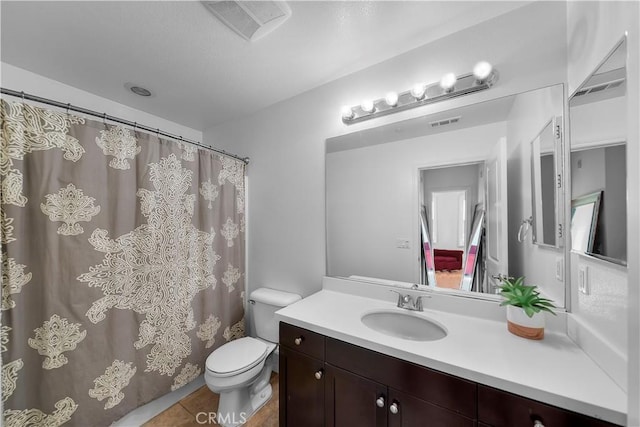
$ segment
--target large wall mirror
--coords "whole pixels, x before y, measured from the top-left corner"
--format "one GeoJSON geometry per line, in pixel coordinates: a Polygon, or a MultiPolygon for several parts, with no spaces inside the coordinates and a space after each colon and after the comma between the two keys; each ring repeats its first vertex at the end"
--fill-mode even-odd
{"type": "Polygon", "coordinates": [[[626,46],[624,39],[575,93],[570,100],[571,152],[571,251],[580,255],[599,258],[616,264],[625,265],[627,260],[626,159],[626,46]]]}
{"type": "MultiPolygon", "coordinates": [[[[543,277],[532,277],[535,271],[556,271],[559,264],[564,265],[564,253],[558,231],[563,222],[563,208],[557,203],[566,196],[555,184],[563,174],[561,137],[556,137],[556,126],[562,126],[564,90],[561,84],[331,138],[326,143],[327,275],[365,280],[403,282],[428,286],[436,290],[470,296],[495,296],[500,277],[528,275],[528,283],[547,282],[543,277]],[[527,224],[535,224],[523,239],[518,240],[520,225],[528,218],[527,224]]],[[[551,296],[560,307],[564,305],[564,275],[557,274],[556,293],[551,296]]]]}

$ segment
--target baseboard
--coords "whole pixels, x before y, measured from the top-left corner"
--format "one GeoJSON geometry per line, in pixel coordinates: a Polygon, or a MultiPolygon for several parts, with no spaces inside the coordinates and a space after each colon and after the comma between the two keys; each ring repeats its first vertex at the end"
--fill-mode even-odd
{"type": "Polygon", "coordinates": [[[134,410],[117,421],[112,424],[111,427],[139,427],[157,415],[170,407],[188,395],[194,392],[205,384],[203,374],[193,381],[177,390],[169,393],[146,404],[134,410]]]}

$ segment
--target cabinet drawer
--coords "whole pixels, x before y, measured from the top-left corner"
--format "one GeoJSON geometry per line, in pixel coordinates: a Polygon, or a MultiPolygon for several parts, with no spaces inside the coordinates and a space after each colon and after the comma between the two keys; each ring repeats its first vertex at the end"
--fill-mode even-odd
{"type": "Polygon", "coordinates": [[[326,362],[346,370],[386,385],[398,391],[406,393],[424,401],[443,407],[471,419],[476,419],[477,384],[472,382],[375,352],[370,350],[330,338],[326,338],[326,362]]]}
{"type": "Polygon", "coordinates": [[[478,421],[496,427],[533,426],[536,419],[546,426],[561,427],[611,427],[613,424],[529,399],[482,385],[478,385],[478,421]]]}
{"type": "Polygon", "coordinates": [[[322,360],[324,359],[325,345],[325,338],[324,336],[302,328],[280,322],[279,337],[281,345],[288,347],[297,351],[322,360]]]}

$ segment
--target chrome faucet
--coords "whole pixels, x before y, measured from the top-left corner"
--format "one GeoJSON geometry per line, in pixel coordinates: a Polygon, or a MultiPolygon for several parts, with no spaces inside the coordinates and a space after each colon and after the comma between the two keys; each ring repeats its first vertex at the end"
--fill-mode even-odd
{"type": "Polygon", "coordinates": [[[415,297],[409,294],[403,294],[399,292],[394,290],[389,290],[398,294],[397,307],[413,311],[423,311],[423,305],[422,300],[424,296],[417,296],[415,297]]]}

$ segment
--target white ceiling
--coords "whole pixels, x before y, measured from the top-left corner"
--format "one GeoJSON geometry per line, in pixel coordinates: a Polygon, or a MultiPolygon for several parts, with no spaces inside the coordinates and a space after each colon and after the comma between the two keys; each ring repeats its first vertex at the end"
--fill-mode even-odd
{"type": "Polygon", "coordinates": [[[255,42],[247,42],[217,20],[199,1],[121,1],[23,2],[1,1],[1,61],[199,130],[240,118],[333,80],[380,62],[451,33],[522,6],[528,2],[495,1],[356,1],[311,1],[289,2],[293,16],[274,32],[255,42]],[[141,98],[125,90],[126,82],[149,88],[155,95],[150,98],[141,98]]]}

